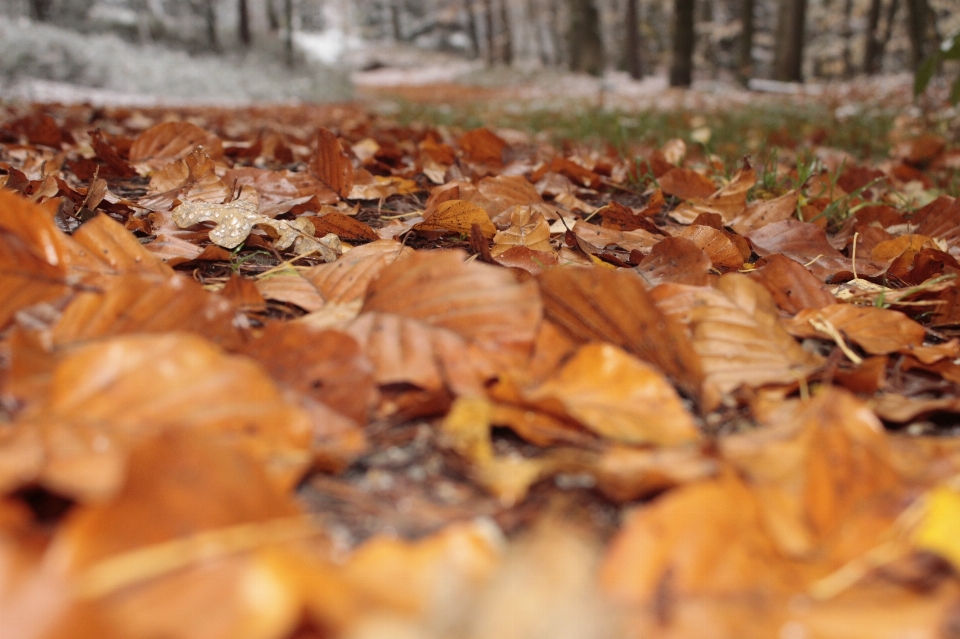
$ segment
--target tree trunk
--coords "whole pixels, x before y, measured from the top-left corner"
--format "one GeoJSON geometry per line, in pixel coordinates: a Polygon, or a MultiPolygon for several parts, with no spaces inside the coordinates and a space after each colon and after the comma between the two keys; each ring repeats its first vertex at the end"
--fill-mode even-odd
{"type": "Polygon", "coordinates": [[[554,65],[560,67],[567,66],[568,47],[564,45],[564,26],[562,23],[562,14],[560,3],[568,0],[547,0],[550,13],[549,25],[554,65]]]}
{"type": "Polygon", "coordinates": [[[216,7],[216,0],[205,0],[204,5],[204,16],[208,42],[212,50],[218,52],[220,51],[220,45],[218,35],[216,7]]]}
{"type": "Polygon", "coordinates": [[[30,0],[30,7],[33,18],[40,22],[44,22],[51,19],[53,11],[53,0],[30,0]]]}
{"type": "Polygon", "coordinates": [[[844,78],[850,77],[853,67],[851,52],[851,41],[853,37],[852,20],[853,0],[845,0],[844,9],[844,18],[842,24],[843,50],[842,55],[843,70],[842,74],[844,78]]]}
{"type": "Polygon", "coordinates": [[[391,20],[392,34],[395,42],[400,42],[404,40],[403,35],[400,11],[399,0],[394,0],[389,6],[391,20]]]}
{"type": "Polygon", "coordinates": [[[568,27],[568,43],[570,70],[577,72],[583,72],[596,76],[602,75],[604,68],[604,58],[599,21],[599,14],[593,0],[570,0],[570,21],[568,27]]]}
{"type": "Polygon", "coordinates": [[[464,6],[467,16],[467,32],[471,46],[471,54],[474,59],[478,58],[480,54],[480,44],[476,16],[474,8],[473,0],[464,0],[464,6]]]}
{"type": "Polygon", "coordinates": [[[907,24],[910,43],[910,64],[913,71],[917,70],[929,51],[928,46],[928,20],[930,9],[927,0],[907,0],[908,18],[907,24]]]}
{"type": "Polygon", "coordinates": [[[755,0],[741,0],[740,6],[742,30],[738,55],[737,73],[739,81],[746,86],[753,75],[753,64],[752,53],[755,28],[755,0]]]}
{"type": "Polygon", "coordinates": [[[293,27],[293,0],[284,0],[284,11],[286,24],[285,47],[286,66],[293,68],[294,64],[293,27]]]}
{"type": "Polygon", "coordinates": [[[501,44],[500,51],[500,57],[503,63],[508,66],[512,65],[514,56],[513,49],[513,43],[511,27],[511,21],[509,13],[508,0],[500,0],[500,23],[501,31],[499,40],[501,44]]]}
{"type": "Polygon", "coordinates": [[[487,62],[489,66],[495,65],[497,55],[494,16],[493,0],[484,0],[485,25],[486,37],[486,49],[487,62]]]}
{"type": "Polygon", "coordinates": [[[805,35],[806,0],[783,0],[780,4],[777,33],[778,37],[778,44],[775,52],[774,69],[775,79],[787,82],[803,82],[803,55],[805,35]]]}
{"type": "Polygon", "coordinates": [[[250,24],[248,0],[239,0],[237,5],[239,21],[239,40],[244,47],[249,47],[252,42],[252,38],[250,24]]]}
{"type": "Polygon", "coordinates": [[[674,20],[672,34],[672,55],[669,80],[672,87],[687,87],[691,85],[693,72],[693,55],[695,44],[694,16],[695,6],[694,0],[674,0],[674,20]]]}
{"type": "Polygon", "coordinates": [[[625,65],[628,72],[632,78],[640,80],[643,76],[641,46],[639,26],[638,0],[626,0],[625,25],[625,65]]]}
{"type": "Polygon", "coordinates": [[[863,72],[868,75],[875,74],[878,68],[879,55],[879,39],[878,35],[879,23],[882,10],[882,0],[872,0],[868,11],[863,64],[863,72]]]}

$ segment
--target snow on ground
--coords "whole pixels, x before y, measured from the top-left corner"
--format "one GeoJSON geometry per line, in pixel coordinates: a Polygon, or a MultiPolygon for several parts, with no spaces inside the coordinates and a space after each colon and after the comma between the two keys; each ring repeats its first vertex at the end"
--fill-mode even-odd
{"type": "Polygon", "coordinates": [[[313,101],[318,102],[342,101],[350,98],[350,87],[345,74],[318,64],[310,64],[291,71],[279,61],[247,56],[195,56],[157,46],[138,46],[109,34],[85,34],[25,20],[0,20],[0,99],[69,102],[78,100],[104,104],[168,104],[197,103],[227,105],[261,102],[313,101]]]}

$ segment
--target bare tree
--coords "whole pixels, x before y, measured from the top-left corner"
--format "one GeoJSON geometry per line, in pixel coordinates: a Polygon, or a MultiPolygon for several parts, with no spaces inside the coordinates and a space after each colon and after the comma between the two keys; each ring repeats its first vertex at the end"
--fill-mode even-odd
{"type": "Polygon", "coordinates": [[[930,51],[929,43],[939,41],[930,32],[931,20],[931,10],[927,0],[906,0],[908,12],[908,19],[907,24],[910,43],[910,67],[915,72],[930,51]]]}
{"type": "Polygon", "coordinates": [[[777,46],[775,51],[774,68],[775,79],[788,82],[801,82],[803,78],[802,70],[805,39],[805,29],[807,0],[782,0],[779,7],[777,34],[777,46]]]}
{"type": "Polygon", "coordinates": [[[494,16],[493,0],[484,0],[485,25],[487,49],[486,53],[488,65],[493,66],[496,61],[496,42],[494,16]]]}
{"type": "Polygon", "coordinates": [[[626,0],[625,23],[625,36],[624,59],[626,68],[631,77],[639,80],[643,75],[639,19],[639,0],[626,0]]]}
{"type": "Polygon", "coordinates": [[[508,0],[500,0],[500,25],[501,29],[500,36],[500,58],[503,63],[508,66],[512,65],[514,56],[510,14],[508,4],[508,0]]]}
{"type": "Polygon", "coordinates": [[[238,0],[237,8],[238,14],[238,32],[240,43],[245,47],[249,47],[252,42],[249,11],[248,0],[238,0]]]}
{"type": "Polygon", "coordinates": [[[570,15],[567,36],[569,55],[569,66],[572,71],[584,72],[598,76],[602,74],[604,69],[604,57],[603,46],[601,38],[599,14],[597,8],[592,0],[569,0],[570,15]]]}
{"type": "Polygon", "coordinates": [[[480,54],[480,45],[476,15],[474,7],[473,0],[464,0],[464,9],[466,13],[467,23],[467,34],[470,41],[472,57],[477,58],[480,54]]]}
{"type": "Polygon", "coordinates": [[[694,20],[695,4],[694,0],[674,0],[674,19],[672,33],[672,55],[669,80],[671,86],[676,87],[680,86],[686,87],[691,85],[693,72],[693,55],[695,44],[695,37],[694,20]]]}
{"type": "Polygon", "coordinates": [[[53,0],[30,0],[30,10],[33,18],[41,22],[49,21],[53,16],[53,0]]]}
{"type": "Polygon", "coordinates": [[[883,0],[872,0],[868,13],[865,50],[863,65],[863,72],[869,75],[877,73],[880,69],[885,48],[891,37],[895,17],[899,7],[899,0],[891,0],[887,12],[885,29],[883,35],[879,33],[880,22],[883,6],[883,0]]]}
{"type": "Polygon", "coordinates": [[[752,53],[755,29],[755,0],[740,0],[740,17],[742,28],[738,54],[737,73],[739,81],[745,85],[753,75],[753,58],[752,53]]]}

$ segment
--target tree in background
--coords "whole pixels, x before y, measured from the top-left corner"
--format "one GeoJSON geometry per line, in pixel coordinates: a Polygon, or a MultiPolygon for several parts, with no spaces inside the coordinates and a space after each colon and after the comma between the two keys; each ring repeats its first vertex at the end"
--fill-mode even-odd
{"type": "Polygon", "coordinates": [[[745,86],[753,75],[753,56],[752,52],[754,39],[755,25],[755,5],[754,0],[741,0],[740,5],[741,35],[738,54],[737,73],[738,80],[745,86]]]}
{"type": "Polygon", "coordinates": [[[513,48],[512,29],[509,9],[508,4],[508,0],[500,0],[500,35],[499,39],[500,43],[500,58],[503,63],[508,66],[512,65],[514,56],[513,48]]]}
{"type": "Polygon", "coordinates": [[[570,0],[569,8],[570,12],[568,28],[568,34],[569,66],[572,71],[583,72],[597,76],[601,75],[604,70],[604,54],[601,36],[599,14],[596,6],[592,0],[570,0]]]}
{"type": "Polygon", "coordinates": [[[781,81],[790,82],[803,82],[803,62],[807,0],[781,0],[777,22],[777,46],[775,50],[774,67],[774,78],[781,81]]]}
{"type": "Polygon", "coordinates": [[[931,18],[932,13],[927,0],[906,0],[908,15],[907,25],[910,43],[910,66],[913,71],[917,71],[923,61],[932,50],[931,43],[935,46],[941,40],[935,32],[935,22],[931,18]]]}
{"type": "Polygon", "coordinates": [[[625,37],[624,60],[626,69],[631,77],[639,80],[643,75],[639,18],[639,0],[626,0],[625,23],[625,37]]]}
{"type": "Polygon", "coordinates": [[[693,72],[693,55],[695,44],[695,0],[674,0],[674,17],[672,33],[672,52],[669,81],[671,87],[687,87],[691,85],[693,72]]]}

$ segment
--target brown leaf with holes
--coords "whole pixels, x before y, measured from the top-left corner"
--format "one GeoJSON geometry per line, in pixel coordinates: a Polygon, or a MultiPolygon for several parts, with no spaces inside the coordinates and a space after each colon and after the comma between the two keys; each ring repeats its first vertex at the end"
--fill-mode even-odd
{"type": "Polygon", "coordinates": [[[491,255],[496,258],[512,248],[517,247],[524,247],[534,251],[555,255],[555,250],[550,242],[550,230],[549,226],[541,213],[535,212],[528,206],[518,206],[513,209],[510,219],[510,225],[507,229],[497,232],[493,239],[494,243],[491,249],[491,255]]]}

